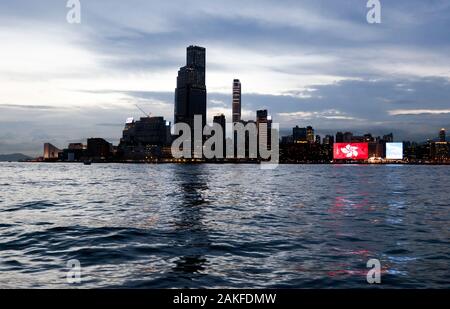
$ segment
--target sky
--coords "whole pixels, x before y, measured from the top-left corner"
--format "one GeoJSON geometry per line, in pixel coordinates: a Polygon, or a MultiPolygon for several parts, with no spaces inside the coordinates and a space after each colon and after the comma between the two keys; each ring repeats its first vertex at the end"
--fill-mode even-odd
{"type": "Polygon", "coordinates": [[[280,0],[237,0],[217,1],[213,0],[167,1],[139,0],[81,0],[81,24],[67,23],[67,0],[1,0],[0,8],[0,154],[20,152],[30,155],[42,155],[43,143],[49,142],[61,148],[72,142],[85,141],[89,137],[102,137],[115,144],[119,141],[127,117],[140,118],[143,114],[136,105],[155,116],[163,116],[172,122],[177,71],[185,62],[186,46],[199,45],[207,48],[208,118],[223,112],[230,120],[232,80],[241,79],[243,119],[255,119],[256,109],[268,109],[273,119],[287,134],[292,127],[312,125],[320,135],[334,134],[338,131],[351,131],[355,134],[372,133],[379,136],[393,132],[396,140],[424,140],[437,137],[440,128],[450,128],[450,2],[446,0],[413,0],[381,1],[381,24],[369,24],[366,19],[368,9],[366,0],[280,0]]]}

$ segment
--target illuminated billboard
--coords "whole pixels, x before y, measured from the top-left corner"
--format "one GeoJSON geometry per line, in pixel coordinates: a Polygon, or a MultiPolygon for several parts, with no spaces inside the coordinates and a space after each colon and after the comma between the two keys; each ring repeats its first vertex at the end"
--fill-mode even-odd
{"type": "Polygon", "coordinates": [[[335,143],[334,146],[334,156],[333,156],[335,160],[339,159],[344,160],[368,160],[368,143],[335,143]]]}
{"type": "Polygon", "coordinates": [[[403,158],[403,143],[386,143],[386,159],[397,160],[402,160],[403,158]]]}

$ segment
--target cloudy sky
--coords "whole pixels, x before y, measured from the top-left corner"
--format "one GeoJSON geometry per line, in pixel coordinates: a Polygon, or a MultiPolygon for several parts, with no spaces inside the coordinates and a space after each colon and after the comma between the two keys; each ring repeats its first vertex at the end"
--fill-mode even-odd
{"type": "Polygon", "coordinates": [[[422,140],[435,137],[441,127],[450,127],[450,2],[446,0],[414,0],[382,1],[382,24],[367,24],[366,0],[327,0],[239,1],[192,0],[188,1],[116,0],[81,0],[81,24],[68,24],[66,0],[3,0],[0,7],[0,153],[20,152],[36,155],[41,154],[43,142],[51,142],[60,147],[90,137],[104,137],[117,144],[126,118],[143,116],[135,104],[154,114],[173,120],[173,101],[177,70],[185,64],[185,47],[192,44],[204,46],[207,50],[208,115],[223,113],[230,117],[232,80],[238,77],[242,82],[244,119],[254,119],[256,109],[267,108],[275,121],[283,128],[313,125],[320,135],[350,130],[357,134],[369,132],[376,134],[394,133],[396,139],[422,140]]]}

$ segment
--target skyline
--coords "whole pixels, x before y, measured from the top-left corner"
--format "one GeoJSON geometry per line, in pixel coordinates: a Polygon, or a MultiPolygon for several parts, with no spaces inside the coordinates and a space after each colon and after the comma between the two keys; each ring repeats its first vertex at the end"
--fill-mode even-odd
{"type": "Polygon", "coordinates": [[[231,120],[232,82],[238,78],[242,83],[242,119],[252,119],[257,109],[269,109],[274,121],[282,124],[281,129],[288,130],[296,125],[316,127],[319,135],[334,134],[338,131],[352,131],[358,134],[371,133],[381,135],[393,132],[399,140],[421,141],[434,136],[439,128],[450,128],[449,87],[450,70],[449,47],[446,30],[449,24],[450,5],[441,0],[425,4],[418,1],[383,2],[383,24],[369,25],[365,20],[365,0],[338,4],[321,1],[284,2],[282,6],[267,2],[241,4],[239,12],[233,10],[233,5],[196,1],[182,14],[178,1],[164,4],[153,2],[134,1],[135,5],[126,9],[117,1],[108,2],[107,9],[101,3],[82,3],[82,22],[78,25],[67,24],[65,17],[67,12],[64,1],[43,1],[36,3],[17,1],[1,11],[0,37],[5,44],[0,56],[6,59],[0,66],[0,153],[22,152],[26,154],[40,153],[44,140],[64,144],[94,136],[102,136],[115,143],[126,118],[140,116],[136,103],[155,115],[160,115],[173,122],[173,100],[177,70],[184,61],[183,52],[187,45],[200,45],[208,48],[206,85],[208,89],[208,123],[215,114],[222,113],[231,120]]]}

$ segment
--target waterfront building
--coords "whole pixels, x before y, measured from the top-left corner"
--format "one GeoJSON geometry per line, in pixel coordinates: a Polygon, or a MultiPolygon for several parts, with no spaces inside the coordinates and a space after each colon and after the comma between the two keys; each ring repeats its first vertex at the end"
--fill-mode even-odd
{"type": "Polygon", "coordinates": [[[171,145],[170,122],[166,121],[163,117],[144,117],[137,121],[126,122],[123,134],[118,147],[118,152],[123,159],[130,160],[152,160],[163,157],[166,157],[164,149],[171,145]]]}
{"type": "Polygon", "coordinates": [[[112,144],[108,142],[102,138],[91,138],[87,139],[87,156],[90,158],[98,160],[103,160],[108,159],[112,157],[113,149],[112,144]]]}
{"type": "Polygon", "coordinates": [[[57,160],[62,150],[61,150],[55,146],[49,143],[45,143],[44,146],[44,154],[43,156],[44,160],[57,160]]]}

